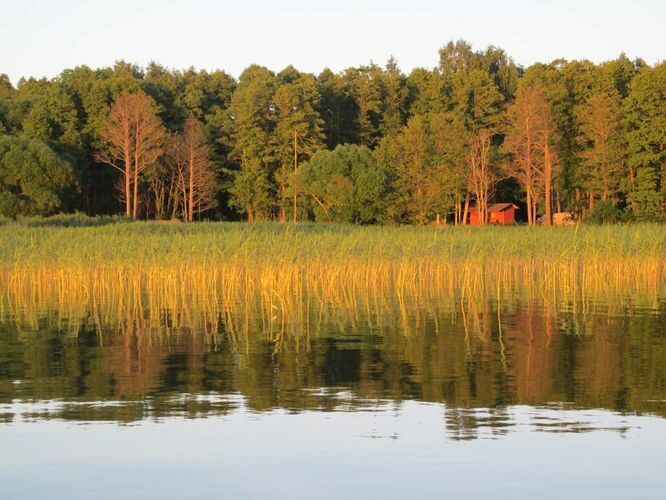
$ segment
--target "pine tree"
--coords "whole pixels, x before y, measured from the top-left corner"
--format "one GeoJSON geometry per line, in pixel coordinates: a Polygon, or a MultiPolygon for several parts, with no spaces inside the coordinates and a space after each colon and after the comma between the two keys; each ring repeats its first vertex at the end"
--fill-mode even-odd
{"type": "Polygon", "coordinates": [[[630,93],[624,103],[624,112],[627,131],[626,138],[629,150],[630,179],[627,200],[635,216],[642,219],[647,219],[664,216],[666,195],[666,63],[662,63],[652,68],[642,70],[640,74],[634,78],[630,85],[630,93]]]}

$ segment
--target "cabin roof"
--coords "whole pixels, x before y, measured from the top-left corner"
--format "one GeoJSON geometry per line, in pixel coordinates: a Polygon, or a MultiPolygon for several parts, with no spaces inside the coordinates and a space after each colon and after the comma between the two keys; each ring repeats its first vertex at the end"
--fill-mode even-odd
{"type": "Polygon", "coordinates": [[[516,206],[512,203],[496,203],[491,205],[490,205],[488,209],[489,213],[492,212],[501,212],[511,208],[517,209],[518,207],[516,206]]]}
{"type": "MultiPolygon", "coordinates": [[[[512,207],[515,209],[519,208],[518,207],[512,203],[494,203],[488,207],[488,213],[501,212],[505,211],[512,207]]],[[[472,207],[471,207],[470,211],[477,211],[478,207],[474,206],[472,207]]]]}

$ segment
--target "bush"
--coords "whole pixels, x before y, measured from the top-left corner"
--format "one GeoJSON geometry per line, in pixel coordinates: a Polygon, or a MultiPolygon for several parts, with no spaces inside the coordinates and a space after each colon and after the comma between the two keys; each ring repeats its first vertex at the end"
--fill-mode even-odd
{"type": "Polygon", "coordinates": [[[614,224],[628,221],[629,218],[627,213],[621,209],[611,201],[603,201],[603,200],[596,203],[594,208],[588,214],[588,221],[594,224],[614,224]]]}
{"type": "Polygon", "coordinates": [[[64,204],[64,200],[79,190],[78,179],[73,165],[61,157],[45,143],[39,140],[26,137],[0,136],[0,215],[14,219],[20,216],[46,216],[67,208],[64,204]]]}
{"type": "MultiPolygon", "coordinates": [[[[76,212],[71,214],[59,214],[49,217],[31,217],[19,218],[18,221],[22,226],[31,227],[85,227],[102,226],[119,223],[128,222],[132,220],[123,215],[116,215],[90,216],[80,212],[76,212]]],[[[2,224],[0,219],[0,225],[2,224]]]]}

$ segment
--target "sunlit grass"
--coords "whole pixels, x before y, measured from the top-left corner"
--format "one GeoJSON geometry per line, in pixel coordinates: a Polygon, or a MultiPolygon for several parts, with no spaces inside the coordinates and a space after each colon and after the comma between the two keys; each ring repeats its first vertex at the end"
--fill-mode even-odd
{"type": "Polygon", "coordinates": [[[96,321],[119,321],[128,316],[161,318],[164,311],[175,312],[177,317],[200,317],[211,321],[238,316],[239,311],[251,308],[268,324],[296,324],[307,308],[335,307],[352,309],[381,307],[388,301],[408,316],[415,306],[484,309],[491,302],[504,303],[519,298],[539,299],[548,304],[584,308],[595,302],[656,304],[664,295],[666,275],[666,227],[659,225],[539,228],[513,227],[461,228],[368,227],[304,224],[295,225],[218,223],[184,224],[126,223],[91,227],[31,227],[25,224],[10,224],[0,227],[0,270],[1,306],[4,314],[32,316],[47,307],[68,315],[97,315],[96,321]]]}

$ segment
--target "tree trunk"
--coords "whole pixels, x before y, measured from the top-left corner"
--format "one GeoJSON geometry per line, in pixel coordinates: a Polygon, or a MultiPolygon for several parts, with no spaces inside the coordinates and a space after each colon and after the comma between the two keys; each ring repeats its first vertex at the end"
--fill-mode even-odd
{"type": "Polygon", "coordinates": [[[194,208],[194,151],[192,146],[190,146],[189,171],[189,176],[188,209],[188,214],[187,218],[189,222],[193,222],[194,208]]]}
{"type": "Polygon", "coordinates": [[[189,209],[188,204],[188,199],[186,189],[186,184],[185,179],[183,173],[178,177],[180,177],[180,182],[181,188],[180,188],[182,196],[182,203],[183,207],[182,212],[182,218],[184,222],[187,222],[188,218],[189,209]]]}
{"type": "Polygon", "coordinates": [[[469,214],[469,208],[470,196],[469,191],[468,191],[465,196],[464,207],[462,215],[462,222],[461,220],[462,225],[467,225],[467,218],[469,214]]]}
{"type": "Polygon", "coordinates": [[[478,207],[480,212],[479,213],[481,217],[481,224],[484,225],[488,224],[489,220],[488,209],[488,201],[487,191],[481,193],[481,195],[477,201],[478,207]]]}
{"type": "Polygon", "coordinates": [[[545,180],[545,205],[544,224],[552,225],[552,160],[548,140],[546,137],[544,174],[545,180]]]}
{"type": "Polygon", "coordinates": [[[129,127],[126,127],[124,133],[124,149],[123,153],[124,157],[124,167],[125,178],[126,216],[131,217],[131,181],[132,157],[130,147],[130,136],[129,127]]]}
{"type": "Polygon", "coordinates": [[[131,209],[131,164],[125,169],[125,180],[126,212],[126,216],[130,218],[132,214],[131,209]]]}
{"type": "Polygon", "coordinates": [[[139,171],[137,162],[135,157],[134,183],[133,190],[134,191],[133,196],[133,218],[135,219],[137,218],[138,204],[138,177],[139,171]]]}
{"type": "Polygon", "coordinates": [[[279,223],[286,223],[286,211],[285,207],[286,197],[285,181],[287,168],[286,168],[283,163],[282,168],[282,180],[280,183],[279,192],[279,223]]]}
{"type": "Polygon", "coordinates": [[[294,192],[293,197],[293,222],[296,223],[297,221],[297,197],[296,180],[298,164],[298,158],[297,139],[298,135],[296,130],[294,130],[294,183],[293,188],[294,192]]]}
{"type": "Polygon", "coordinates": [[[135,142],[134,155],[134,169],[133,204],[133,218],[136,219],[137,218],[138,204],[138,191],[139,169],[139,146],[140,126],[137,119],[134,141],[135,142]]]}
{"type": "Polygon", "coordinates": [[[577,187],[574,194],[574,204],[576,213],[578,216],[582,216],[582,209],[580,201],[580,191],[577,187]]]}

